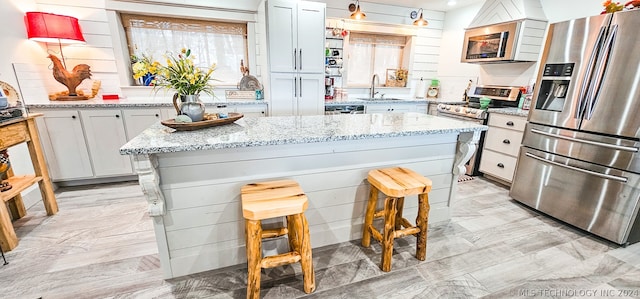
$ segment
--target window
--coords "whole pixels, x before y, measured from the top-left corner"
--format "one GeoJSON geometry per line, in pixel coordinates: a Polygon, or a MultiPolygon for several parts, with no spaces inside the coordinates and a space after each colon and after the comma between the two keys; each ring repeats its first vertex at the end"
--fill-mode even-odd
{"type": "Polygon", "coordinates": [[[178,51],[183,48],[189,48],[196,57],[195,63],[199,66],[207,67],[214,63],[218,64],[213,78],[220,80],[217,85],[236,85],[242,77],[240,70],[240,60],[244,60],[244,64],[248,66],[247,53],[247,24],[195,20],[123,14],[122,18],[127,37],[129,51],[131,55],[141,56],[142,54],[151,55],[153,59],[165,64],[165,52],[178,51]]]}
{"type": "Polygon", "coordinates": [[[355,86],[370,85],[373,74],[377,74],[379,79],[380,84],[384,84],[386,69],[399,69],[402,65],[403,54],[406,41],[406,37],[402,36],[371,34],[353,32],[350,36],[349,40],[347,70],[347,86],[355,86]]]}

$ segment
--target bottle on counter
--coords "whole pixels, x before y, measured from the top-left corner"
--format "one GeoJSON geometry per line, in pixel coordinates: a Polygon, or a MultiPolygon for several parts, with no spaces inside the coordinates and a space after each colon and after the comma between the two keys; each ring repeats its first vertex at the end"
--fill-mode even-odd
{"type": "Polygon", "coordinates": [[[228,114],[227,105],[221,104],[216,106],[216,112],[217,114],[219,119],[224,119],[229,117],[228,114]]]}

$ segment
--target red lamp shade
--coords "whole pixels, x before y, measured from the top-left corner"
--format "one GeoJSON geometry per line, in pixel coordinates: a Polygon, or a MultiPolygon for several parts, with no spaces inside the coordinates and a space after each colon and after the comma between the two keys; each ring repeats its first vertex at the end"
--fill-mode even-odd
{"type": "Polygon", "coordinates": [[[49,13],[39,12],[27,12],[25,18],[27,33],[29,39],[41,42],[56,43],[63,43],[67,44],[76,43],[85,43],[77,18],[49,13]]]}

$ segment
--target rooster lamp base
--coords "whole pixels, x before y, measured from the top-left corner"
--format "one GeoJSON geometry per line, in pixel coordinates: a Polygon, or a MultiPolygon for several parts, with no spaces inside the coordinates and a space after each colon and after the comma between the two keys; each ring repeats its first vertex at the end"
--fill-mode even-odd
{"type": "Polygon", "coordinates": [[[90,99],[86,96],[76,96],[63,95],[59,96],[54,96],[50,97],[50,100],[55,101],[75,101],[86,100],[90,99]]]}

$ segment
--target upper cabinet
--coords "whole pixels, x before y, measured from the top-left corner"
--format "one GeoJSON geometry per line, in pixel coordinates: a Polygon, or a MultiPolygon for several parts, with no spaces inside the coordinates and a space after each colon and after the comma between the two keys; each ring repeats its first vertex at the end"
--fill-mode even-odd
{"type": "Polygon", "coordinates": [[[270,0],[267,3],[267,33],[269,56],[269,68],[271,72],[324,73],[324,55],[325,11],[326,5],[323,3],[302,1],[270,0]]]}

